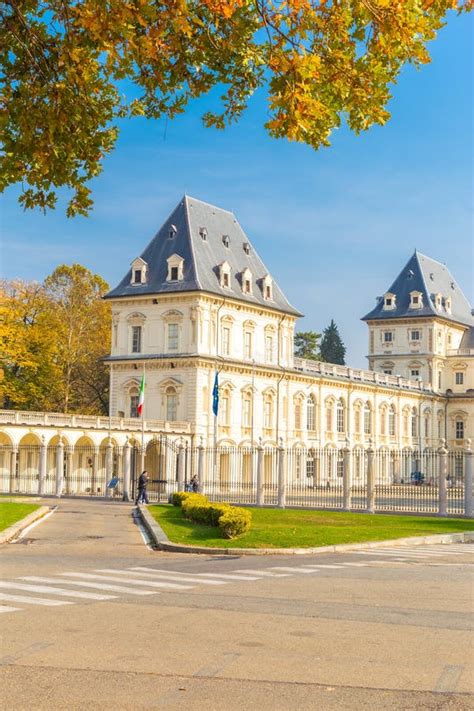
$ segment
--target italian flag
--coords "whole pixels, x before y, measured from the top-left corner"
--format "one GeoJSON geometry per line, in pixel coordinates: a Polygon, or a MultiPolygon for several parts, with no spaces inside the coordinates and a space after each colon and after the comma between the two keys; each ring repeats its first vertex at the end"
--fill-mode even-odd
{"type": "Polygon", "coordinates": [[[138,416],[142,416],[144,401],[145,380],[145,376],[143,373],[141,380],[139,394],[139,399],[137,409],[138,416]]]}

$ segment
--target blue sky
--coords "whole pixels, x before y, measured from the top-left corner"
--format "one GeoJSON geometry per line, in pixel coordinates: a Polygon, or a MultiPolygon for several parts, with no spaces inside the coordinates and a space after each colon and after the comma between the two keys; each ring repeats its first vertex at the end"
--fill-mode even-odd
{"type": "Polygon", "coordinates": [[[298,328],[322,330],[334,317],[347,348],[347,361],[354,366],[366,367],[367,329],[359,320],[389,286],[415,248],[447,264],[472,303],[473,80],[472,50],[473,16],[454,16],[430,46],[433,62],[419,71],[408,66],[393,90],[392,119],[385,127],[376,127],[358,137],[343,128],[333,134],[332,147],[317,152],[305,146],[269,138],[262,127],[266,119],[265,96],[258,94],[240,123],[223,132],[203,128],[200,119],[207,102],[195,102],[185,115],[170,123],[139,120],[124,123],[116,151],[107,158],[102,175],[92,184],[95,206],[91,217],[66,219],[63,204],[45,216],[38,212],[24,212],[17,203],[18,189],[10,189],[3,198],[1,212],[2,246],[0,255],[2,276],[41,280],[59,264],[79,262],[102,275],[113,286],[122,278],[132,259],[142,251],[184,192],[233,211],[290,301],[307,315],[298,328]]]}

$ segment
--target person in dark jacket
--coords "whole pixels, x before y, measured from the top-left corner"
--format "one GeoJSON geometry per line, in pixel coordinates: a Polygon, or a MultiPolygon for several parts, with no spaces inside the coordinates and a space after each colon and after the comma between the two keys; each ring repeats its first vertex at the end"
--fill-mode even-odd
{"type": "Polygon", "coordinates": [[[149,479],[148,473],[145,469],[140,476],[138,482],[138,495],[135,504],[144,503],[148,504],[149,502],[147,494],[147,487],[149,479]]]}
{"type": "Polygon", "coordinates": [[[195,493],[199,493],[199,483],[197,475],[193,475],[190,481],[190,490],[195,493]]]}

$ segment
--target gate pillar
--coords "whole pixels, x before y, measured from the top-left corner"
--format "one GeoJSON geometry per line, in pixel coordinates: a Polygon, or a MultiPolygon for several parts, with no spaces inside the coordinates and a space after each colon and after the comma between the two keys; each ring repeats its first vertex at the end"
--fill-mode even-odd
{"type": "Polygon", "coordinates": [[[471,440],[467,440],[467,448],[465,454],[465,475],[464,498],[464,513],[466,517],[473,517],[473,485],[474,463],[473,453],[471,447],[471,440]]]}
{"type": "Polygon", "coordinates": [[[260,442],[257,448],[257,473],[256,482],[257,498],[256,502],[257,506],[262,506],[264,503],[263,473],[263,448],[260,442]]]}
{"type": "Polygon", "coordinates": [[[286,506],[286,453],[284,448],[281,444],[278,449],[278,508],[285,508],[286,506]]]}
{"type": "Polygon", "coordinates": [[[62,494],[63,483],[64,467],[64,445],[61,438],[57,444],[56,451],[56,477],[55,496],[59,498],[62,494]]]}
{"type": "Polygon", "coordinates": [[[43,434],[42,438],[42,442],[40,447],[39,462],[39,470],[38,493],[39,497],[44,495],[44,488],[46,475],[47,459],[47,446],[45,443],[45,438],[43,434]]]}
{"type": "Polygon", "coordinates": [[[370,513],[374,513],[375,509],[375,487],[374,464],[374,459],[375,453],[370,442],[369,448],[366,453],[367,457],[367,511],[370,513]]]}
{"type": "Polygon", "coordinates": [[[448,451],[445,445],[445,439],[443,443],[439,450],[439,465],[438,488],[439,499],[438,508],[438,514],[441,516],[447,516],[447,484],[448,462],[448,451]]]}
{"type": "Polygon", "coordinates": [[[123,501],[130,502],[130,485],[131,463],[131,451],[129,442],[128,437],[125,444],[123,447],[123,501]]]}
{"type": "Polygon", "coordinates": [[[184,491],[185,473],[185,453],[184,446],[182,441],[180,441],[178,449],[178,457],[177,468],[178,480],[177,478],[178,491],[184,491]]]}
{"type": "Polygon", "coordinates": [[[350,511],[351,507],[352,487],[352,459],[351,452],[348,442],[343,451],[344,462],[343,475],[343,510],[350,511]]]}

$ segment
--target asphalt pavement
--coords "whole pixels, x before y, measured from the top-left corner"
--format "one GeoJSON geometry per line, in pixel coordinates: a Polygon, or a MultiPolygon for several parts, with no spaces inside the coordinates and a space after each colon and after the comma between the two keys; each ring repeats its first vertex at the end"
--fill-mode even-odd
{"type": "Polygon", "coordinates": [[[201,711],[247,709],[474,709],[472,613],[473,601],[472,546],[464,544],[397,547],[388,543],[383,549],[314,555],[261,557],[193,555],[152,551],[128,503],[76,499],[60,501],[58,509],[47,519],[25,532],[21,539],[1,547],[2,571],[0,586],[1,652],[1,696],[5,709],[184,709],[201,711]]]}

